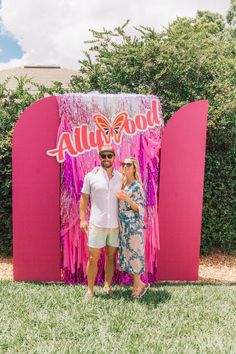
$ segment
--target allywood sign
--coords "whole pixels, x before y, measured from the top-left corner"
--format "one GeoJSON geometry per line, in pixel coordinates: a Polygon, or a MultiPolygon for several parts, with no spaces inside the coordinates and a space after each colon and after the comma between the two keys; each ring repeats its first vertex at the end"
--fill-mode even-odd
{"type": "Polygon", "coordinates": [[[146,110],[146,114],[136,114],[133,118],[129,116],[127,112],[122,112],[118,114],[111,126],[106,117],[100,114],[93,114],[92,117],[97,127],[96,131],[89,131],[89,128],[87,124],[82,124],[81,126],[73,128],[72,133],[64,132],[59,136],[57,147],[47,151],[47,155],[55,157],[60,164],[65,160],[65,153],[67,152],[71,157],[75,157],[87,151],[94,149],[99,149],[105,143],[109,145],[114,137],[116,144],[121,144],[123,134],[130,135],[135,135],[139,132],[142,132],[160,125],[162,124],[160,114],[158,110],[158,104],[157,100],[152,100],[150,109],[146,110]]]}

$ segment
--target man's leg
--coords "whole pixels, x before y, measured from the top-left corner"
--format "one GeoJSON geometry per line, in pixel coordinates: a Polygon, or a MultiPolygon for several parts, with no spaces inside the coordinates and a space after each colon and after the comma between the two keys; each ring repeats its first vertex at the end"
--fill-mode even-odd
{"type": "Polygon", "coordinates": [[[114,247],[107,245],[106,247],[106,251],[105,270],[105,280],[104,289],[107,290],[105,289],[109,290],[111,285],[113,275],[114,275],[117,249],[118,248],[114,247]]]}
{"type": "Polygon", "coordinates": [[[88,290],[86,295],[84,296],[87,298],[92,296],[94,291],[94,286],[95,280],[97,273],[97,269],[98,271],[97,265],[100,254],[100,249],[98,248],[93,248],[89,247],[89,257],[87,265],[87,272],[88,286],[88,290]]]}

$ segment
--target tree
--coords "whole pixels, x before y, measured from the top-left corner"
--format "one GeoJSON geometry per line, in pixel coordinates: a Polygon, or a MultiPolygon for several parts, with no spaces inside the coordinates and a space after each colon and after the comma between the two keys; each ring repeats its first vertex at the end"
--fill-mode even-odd
{"type": "Polygon", "coordinates": [[[236,33],[236,0],[231,0],[231,5],[227,13],[227,14],[226,18],[228,23],[236,33]]]}

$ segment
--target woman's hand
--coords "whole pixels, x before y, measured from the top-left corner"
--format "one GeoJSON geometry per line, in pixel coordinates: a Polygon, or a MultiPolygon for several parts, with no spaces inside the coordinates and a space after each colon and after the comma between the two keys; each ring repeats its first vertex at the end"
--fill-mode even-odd
{"type": "Polygon", "coordinates": [[[121,200],[128,201],[129,197],[127,193],[126,194],[123,190],[119,190],[121,191],[117,192],[117,194],[116,194],[118,199],[121,200]]]}
{"type": "Polygon", "coordinates": [[[133,210],[136,212],[140,211],[139,210],[139,205],[130,198],[129,195],[122,190],[121,190],[116,194],[118,199],[121,200],[128,202],[133,210]]]}
{"type": "Polygon", "coordinates": [[[92,170],[91,172],[94,174],[97,174],[99,170],[99,167],[97,166],[95,166],[92,170]]]}

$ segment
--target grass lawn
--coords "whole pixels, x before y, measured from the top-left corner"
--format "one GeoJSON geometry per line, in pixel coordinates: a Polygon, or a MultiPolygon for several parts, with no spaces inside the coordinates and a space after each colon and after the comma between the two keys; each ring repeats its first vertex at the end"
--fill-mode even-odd
{"type": "Polygon", "coordinates": [[[118,353],[236,353],[236,285],[228,286],[193,283],[161,283],[157,286],[150,289],[143,299],[136,300],[130,299],[130,288],[124,287],[114,287],[114,298],[108,299],[101,294],[97,288],[97,295],[91,302],[83,303],[83,297],[86,287],[60,284],[20,283],[7,281],[0,281],[0,353],[118,353]]]}

